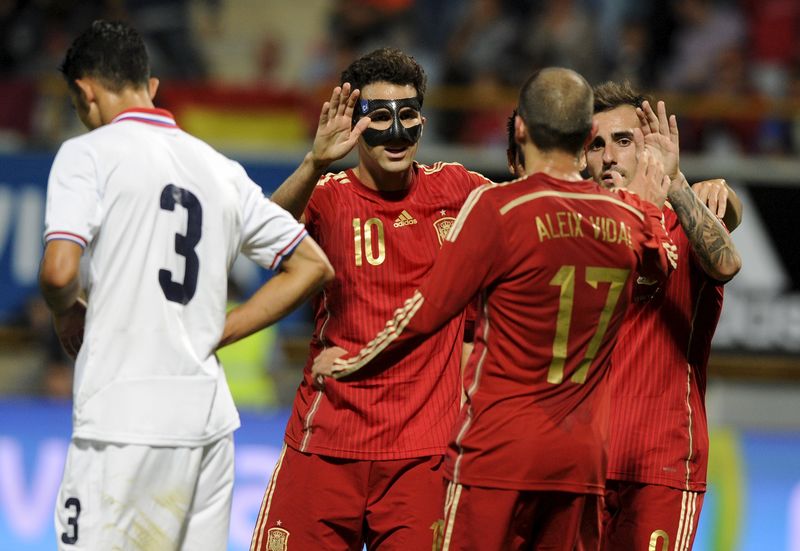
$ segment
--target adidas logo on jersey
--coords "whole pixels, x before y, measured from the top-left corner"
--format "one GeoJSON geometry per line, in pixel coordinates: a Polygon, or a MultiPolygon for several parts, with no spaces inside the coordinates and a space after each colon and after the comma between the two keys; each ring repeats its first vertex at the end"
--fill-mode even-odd
{"type": "Polygon", "coordinates": [[[395,219],[393,226],[395,227],[399,227],[417,224],[417,220],[412,216],[404,209],[399,216],[395,219]]]}

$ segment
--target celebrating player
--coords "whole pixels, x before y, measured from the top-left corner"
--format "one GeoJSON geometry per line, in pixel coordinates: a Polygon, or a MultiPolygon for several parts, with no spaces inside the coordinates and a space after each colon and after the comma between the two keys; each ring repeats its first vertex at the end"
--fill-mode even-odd
{"type": "Polygon", "coordinates": [[[91,133],[64,142],[55,158],[48,183],[44,256],[39,277],[43,294],[53,314],[57,333],[68,354],[77,355],[74,386],[73,433],[56,507],[58,549],[226,549],[233,482],[233,432],[240,423],[222,370],[214,354],[221,339],[230,343],[281,318],[334,275],[326,257],[292,216],[266,199],[240,166],[181,130],[170,113],[152,106],[158,80],[150,78],[148,58],[141,35],[123,23],[95,22],[71,44],[61,68],[78,114],[91,133]],[[239,252],[277,273],[257,294],[270,308],[248,302],[230,314],[226,325],[227,274],[239,252]],[[86,259],[86,280],[78,277],[81,257],[86,259]]]}
{"type": "MultiPolygon", "coordinates": [[[[504,185],[483,186],[471,194],[451,230],[429,276],[375,339],[349,359],[334,359],[344,351],[338,347],[323,352],[315,362],[314,373],[366,385],[377,378],[398,377],[383,359],[406,354],[460,311],[477,292],[482,296],[474,349],[464,378],[469,394],[453,433],[444,469],[448,481],[440,549],[594,549],[599,545],[601,498],[604,491],[609,402],[605,380],[611,352],[631,294],[632,279],[640,272],[661,283],[673,265],[672,246],[660,221],[660,209],[623,192],[615,195],[580,177],[581,154],[592,127],[592,90],[580,74],[554,67],[537,73],[526,82],[519,95],[519,113],[514,122],[515,136],[525,160],[525,176],[504,185]]],[[[636,187],[660,207],[666,194],[666,183],[658,159],[642,150],[636,187]]]]}
{"type": "Polygon", "coordinates": [[[663,286],[642,278],[638,280],[651,300],[633,303],[626,316],[613,356],[610,378],[612,400],[610,446],[604,538],[604,550],[611,551],[619,549],[690,550],[694,539],[705,492],[708,454],[708,435],[704,400],[707,363],[712,339],[722,307],[723,285],[739,271],[742,261],[727,231],[717,218],[723,218],[732,230],[741,218],[741,203],[722,181],[704,182],[692,192],[679,168],[678,127],[674,116],[668,118],[662,101],[654,112],[645,98],[623,84],[607,83],[595,88],[595,121],[598,131],[587,149],[588,170],[593,178],[604,186],[627,186],[638,165],[632,134],[641,126],[648,147],[659,151],[665,161],[665,171],[671,179],[667,206],[663,210],[667,229],[682,258],[677,269],[663,286]]]}
{"type": "Polygon", "coordinates": [[[456,164],[419,165],[414,160],[425,122],[421,112],[427,80],[421,67],[399,49],[379,49],[354,61],[342,74],[342,85],[325,104],[314,148],[294,175],[271,197],[303,220],[330,258],[338,275],[315,302],[315,326],[309,357],[286,431],[285,446],[266,491],[253,536],[253,549],[281,548],[284,542],[297,549],[362,549],[430,549],[442,497],[441,462],[460,402],[459,372],[465,320],[459,315],[440,329],[430,340],[402,356],[384,358],[385,372],[369,381],[331,382],[322,391],[313,385],[311,363],[325,346],[353,347],[375,335],[398,302],[410,294],[428,273],[446,235],[469,192],[488,181],[456,164]],[[329,161],[345,154],[352,129],[364,132],[358,139],[358,166],[339,173],[321,175],[329,161]]]}

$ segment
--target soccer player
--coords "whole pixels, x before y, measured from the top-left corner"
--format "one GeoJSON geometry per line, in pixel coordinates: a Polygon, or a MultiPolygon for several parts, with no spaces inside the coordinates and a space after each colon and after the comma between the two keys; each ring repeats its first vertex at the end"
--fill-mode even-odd
{"type": "Polygon", "coordinates": [[[739,271],[742,261],[729,235],[717,217],[723,217],[732,229],[741,217],[741,203],[718,182],[710,182],[711,193],[706,197],[692,191],[680,171],[678,126],[674,116],[668,117],[663,102],[659,102],[655,113],[645,99],[625,84],[607,83],[595,88],[595,120],[597,132],[587,149],[588,171],[600,185],[626,187],[638,167],[632,132],[641,127],[648,145],[663,154],[665,171],[671,179],[667,205],[663,209],[666,226],[682,260],[677,269],[663,286],[639,277],[639,287],[652,298],[631,304],[613,354],[610,378],[612,396],[610,450],[606,502],[604,549],[611,551],[619,549],[691,550],[703,501],[708,455],[708,437],[705,405],[706,367],[713,335],[722,308],[723,285],[739,271]]]}
{"type": "Polygon", "coordinates": [[[91,132],[63,143],[54,161],[48,182],[44,254],[40,274],[41,291],[54,316],[56,331],[67,352],[76,358],[72,435],[54,517],[59,550],[133,549],[186,550],[226,549],[234,472],[232,434],[240,422],[215,351],[221,341],[232,342],[279,319],[334,276],[325,255],[292,216],[266,199],[240,166],[180,129],[170,113],[153,107],[158,81],[150,77],[147,53],[141,36],[126,24],[96,21],[71,44],[61,68],[78,115],[91,132]],[[239,252],[277,273],[258,293],[259,302],[247,302],[225,317],[228,272],[239,252]],[[85,261],[85,277],[78,275],[82,255],[85,261]]]}
{"type": "Polygon", "coordinates": [[[425,74],[415,60],[397,49],[386,48],[371,52],[353,62],[342,74],[343,85],[324,106],[317,138],[326,133],[342,156],[352,128],[364,131],[358,139],[358,166],[335,174],[323,174],[327,162],[335,157],[319,138],[296,173],[271,196],[301,219],[329,257],[338,275],[315,301],[315,328],[304,373],[287,427],[284,448],[267,489],[253,534],[252,549],[308,549],[379,549],[429,549],[442,503],[441,466],[449,435],[459,409],[461,392],[459,375],[464,326],[463,316],[456,316],[427,341],[402,356],[386,357],[382,374],[366,381],[333,381],[322,390],[314,387],[310,365],[323,348],[333,346],[353,347],[369,340],[383,325],[396,304],[411,294],[430,270],[444,240],[469,192],[488,181],[456,164],[438,163],[428,166],[414,162],[425,120],[421,112],[426,84],[425,74]],[[360,90],[357,105],[353,95],[360,90]]]}
{"type": "Polygon", "coordinates": [[[506,184],[483,186],[471,194],[450,232],[428,278],[371,342],[349,359],[332,359],[345,351],[332,347],[317,358],[314,374],[342,377],[365,384],[377,378],[393,376],[393,369],[381,361],[388,356],[402,356],[454,316],[478,292],[482,298],[474,348],[465,377],[469,395],[453,432],[444,471],[448,481],[441,549],[550,549],[554,550],[595,549],[599,543],[601,504],[605,478],[609,404],[605,380],[611,351],[631,294],[632,282],[638,272],[662,282],[672,267],[672,246],[659,218],[667,187],[659,162],[643,151],[638,176],[649,184],[636,187],[656,203],[650,204],[624,192],[615,195],[580,177],[581,154],[592,128],[592,90],[586,81],[572,70],[547,68],[528,79],[521,89],[514,132],[525,159],[525,176],[506,184]]]}

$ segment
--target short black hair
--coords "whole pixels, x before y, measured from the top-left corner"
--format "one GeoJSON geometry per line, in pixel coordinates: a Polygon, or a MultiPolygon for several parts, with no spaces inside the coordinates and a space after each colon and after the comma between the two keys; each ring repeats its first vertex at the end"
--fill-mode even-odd
{"type": "Polygon", "coordinates": [[[362,89],[367,85],[377,82],[387,82],[399,85],[412,85],[416,90],[420,105],[422,105],[427,83],[427,78],[423,69],[413,57],[396,48],[385,47],[375,50],[362,56],[349,65],[341,74],[341,83],[349,82],[353,88],[362,89]]]}
{"type": "Polygon", "coordinates": [[[522,86],[519,97],[518,110],[535,145],[542,151],[560,150],[576,154],[582,150],[584,143],[591,132],[593,108],[593,92],[587,81],[579,74],[568,69],[552,67],[540,70],[529,78],[522,86]]]}
{"type": "Polygon", "coordinates": [[[96,20],[72,42],[60,67],[60,70],[71,89],[76,90],[75,80],[89,76],[97,79],[110,90],[118,92],[127,87],[139,88],[147,85],[150,76],[149,59],[143,39],[135,29],[123,22],[112,22],[101,20],[96,20]]]}
{"type": "Polygon", "coordinates": [[[641,108],[644,101],[649,101],[648,97],[634,90],[628,81],[618,82],[608,81],[594,86],[594,112],[596,113],[608,111],[625,105],[629,105],[635,108],[641,108]]]}

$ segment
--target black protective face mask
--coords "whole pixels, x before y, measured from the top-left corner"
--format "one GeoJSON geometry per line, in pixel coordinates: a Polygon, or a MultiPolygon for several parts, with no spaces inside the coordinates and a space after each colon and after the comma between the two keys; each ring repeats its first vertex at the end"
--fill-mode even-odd
{"type": "Polygon", "coordinates": [[[386,109],[390,112],[392,119],[390,127],[384,130],[379,130],[368,128],[362,134],[367,144],[373,147],[391,142],[404,142],[410,145],[416,144],[422,133],[422,123],[407,128],[403,126],[400,117],[400,111],[405,108],[411,108],[418,112],[421,110],[421,104],[418,98],[408,98],[396,100],[375,99],[371,100],[359,99],[358,111],[355,121],[380,109],[386,109]]]}

